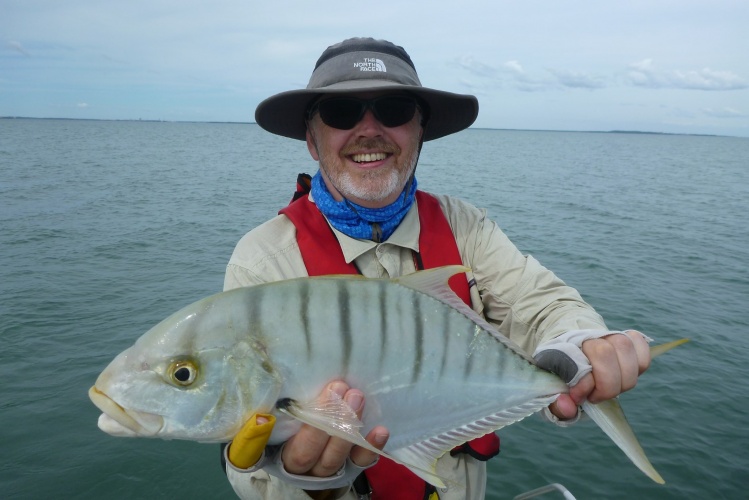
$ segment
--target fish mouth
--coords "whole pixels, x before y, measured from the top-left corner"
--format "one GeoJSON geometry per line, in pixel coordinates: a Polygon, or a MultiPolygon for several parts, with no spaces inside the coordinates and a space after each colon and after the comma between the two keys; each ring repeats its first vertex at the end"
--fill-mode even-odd
{"type": "Polygon", "coordinates": [[[89,389],[89,399],[103,412],[98,421],[98,425],[101,430],[113,436],[130,437],[152,437],[157,435],[164,425],[163,416],[124,408],[95,386],[89,389]]]}

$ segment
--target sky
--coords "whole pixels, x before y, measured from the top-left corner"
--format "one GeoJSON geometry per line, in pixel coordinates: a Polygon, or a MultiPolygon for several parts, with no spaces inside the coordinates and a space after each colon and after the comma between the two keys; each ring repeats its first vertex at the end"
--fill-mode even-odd
{"type": "Polygon", "coordinates": [[[0,116],[72,118],[252,122],[257,103],[278,92],[305,87],[317,59],[326,47],[352,36],[384,38],[404,47],[412,57],[423,86],[478,96],[481,111],[474,127],[499,129],[629,131],[749,136],[749,2],[745,0],[431,0],[427,1],[381,0],[376,2],[276,0],[135,0],[105,2],[100,0],[0,0],[0,116]]]}

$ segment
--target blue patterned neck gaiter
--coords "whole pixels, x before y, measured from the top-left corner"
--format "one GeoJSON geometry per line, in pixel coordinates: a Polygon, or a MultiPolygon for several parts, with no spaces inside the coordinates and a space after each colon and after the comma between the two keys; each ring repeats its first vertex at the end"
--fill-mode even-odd
{"type": "Polygon", "coordinates": [[[407,213],[414,201],[417,185],[415,177],[407,185],[396,201],[385,207],[372,209],[360,206],[345,199],[341,201],[336,201],[328,190],[319,170],[312,180],[311,193],[318,208],[329,221],[334,228],[351,237],[361,239],[368,239],[377,242],[385,241],[390,237],[407,213]]]}

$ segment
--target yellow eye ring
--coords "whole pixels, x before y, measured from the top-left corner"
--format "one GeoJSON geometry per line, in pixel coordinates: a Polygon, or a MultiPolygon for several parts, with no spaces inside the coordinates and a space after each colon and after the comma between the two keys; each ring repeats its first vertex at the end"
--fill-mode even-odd
{"type": "Polygon", "coordinates": [[[169,375],[172,382],[177,385],[182,386],[189,386],[197,379],[198,369],[192,361],[182,360],[171,363],[169,370],[169,375]]]}

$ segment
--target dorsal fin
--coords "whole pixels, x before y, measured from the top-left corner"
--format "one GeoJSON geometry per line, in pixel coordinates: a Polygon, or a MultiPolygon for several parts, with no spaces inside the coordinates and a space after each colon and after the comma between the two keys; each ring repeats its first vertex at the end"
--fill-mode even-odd
{"type": "Polygon", "coordinates": [[[470,272],[470,268],[459,265],[449,265],[421,271],[391,279],[391,281],[424,294],[428,295],[458,311],[491,335],[506,347],[530,362],[535,364],[531,357],[510,340],[498,332],[495,327],[490,324],[462,301],[449,286],[448,281],[454,274],[470,272]]]}

